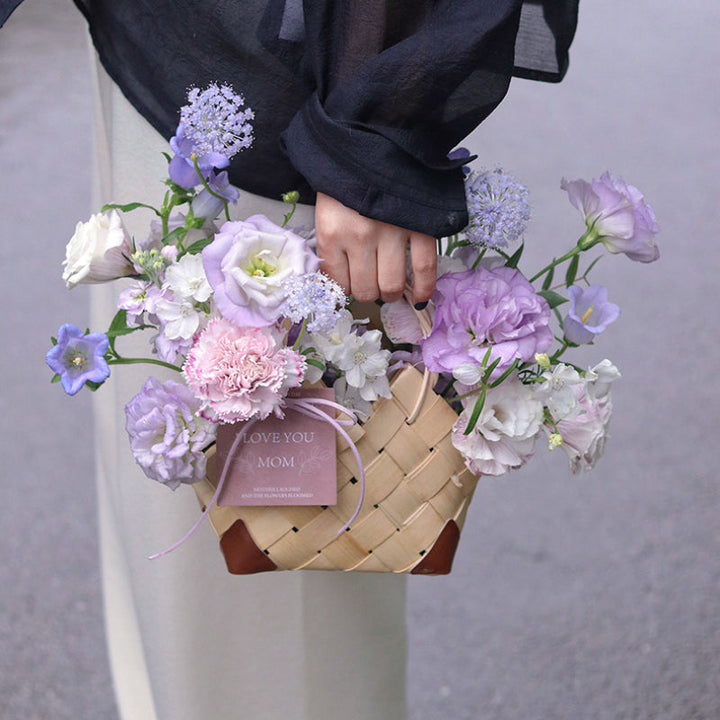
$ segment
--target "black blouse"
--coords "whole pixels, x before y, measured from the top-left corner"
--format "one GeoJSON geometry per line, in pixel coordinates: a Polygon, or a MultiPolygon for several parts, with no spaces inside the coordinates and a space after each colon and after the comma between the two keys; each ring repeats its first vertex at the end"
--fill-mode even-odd
{"type": "MultiPolygon", "coordinates": [[[[289,190],[299,190],[302,202],[314,202],[315,191],[324,192],[369,217],[441,237],[461,229],[467,220],[460,162],[448,160],[447,153],[487,117],[505,96],[512,76],[557,82],[566,73],[569,47],[577,24],[577,0],[276,0],[74,0],[88,21],[92,37],[104,67],[137,109],[166,138],[173,136],[189,85],[202,87],[213,81],[232,84],[256,113],[254,146],[235,157],[229,170],[232,184],[270,198],[289,190]]],[[[0,26],[20,1],[0,0],[0,26]]]]}

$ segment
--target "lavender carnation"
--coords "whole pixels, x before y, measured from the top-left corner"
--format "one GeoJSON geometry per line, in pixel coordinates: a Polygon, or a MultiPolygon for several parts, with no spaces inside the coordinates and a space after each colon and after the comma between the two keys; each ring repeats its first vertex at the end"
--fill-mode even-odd
{"type": "Polygon", "coordinates": [[[437,372],[451,372],[464,362],[481,365],[488,348],[492,347],[488,364],[500,357],[494,375],[498,375],[516,359],[525,362],[533,360],[535,353],[543,353],[552,344],[552,333],[549,327],[550,309],[546,301],[535,292],[531,284],[517,269],[504,267],[489,270],[481,265],[477,269],[447,274],[438,279],[433,299],[436,309],[432,331],[422,344],[423,359],[430,370],[437,372]]]}
{"type": "Polygon", "coordinates": [[[466,236],[472,243],[492,248],[505,247],[523,234],[530,216],[530,207],[528,201],[528,190],[513,177],[500,169],[471,174],[465,180],[465,187],[469,220],[469,224],[465,231],[466,236]]]}
{"type": "Polygon", "coordinates": [[[132,398],[125,408],[126,416],[126,429],[129,435],[132,453],[136,461],[148,477],[164,484],[174,490],[182,483],[194,483],[204,478],[206,462],[203,450],[215,439],[215,428],[213,424],[199,416],[200,402],[184,384],[172,381],[161,382],[150,376],[139,394],[132,398]]]}

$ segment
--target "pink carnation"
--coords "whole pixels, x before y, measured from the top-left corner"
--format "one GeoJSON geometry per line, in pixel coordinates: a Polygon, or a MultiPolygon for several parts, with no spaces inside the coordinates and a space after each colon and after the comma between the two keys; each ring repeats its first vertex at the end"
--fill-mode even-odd
{"type": "Polygon", "coordinates": [[[304,376],[305,361],[302,355],[283,345],[281,333],[272,326],[256,328],[239,328],[222,318],[216,318],[208,324],[188,353],[184,373],[189,387],[201,401],[203,413],[213,421],[228,423],[248,420],[252,418],[263,419],[272,413],[282,418],[282,403],[289,389],[300,384],[304,376]]]}

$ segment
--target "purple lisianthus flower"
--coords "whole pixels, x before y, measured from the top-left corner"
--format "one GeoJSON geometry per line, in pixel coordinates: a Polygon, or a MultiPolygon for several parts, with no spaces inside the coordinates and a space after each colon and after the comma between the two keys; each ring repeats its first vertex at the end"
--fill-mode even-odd
{"type": "Polygon", "coordinates": [[[200,402],[184,384],[173,381],[162,382],[151,376],[140,391],[125,407],[127,430],[133,455],[137,463],[148,477],[164,484],[174,490],[182,483],[193,483],[205,478],[206,461],[203,451],[215,438],[215,425],[199,415],[200,402]]]}
{"type": "Polygon", "coordinates": [[[600,285],[591,285],[586,290],[574,285],[568,288],[568,293],[570,301],[570,309],[563,323],[564,334],[569,341],[578,345],[589,343],[599,334],[605,330],[608,324],[615,321],[619,316],[620,308],[607,300],[607,289],[600,285]]]}
{"type": "Polygon", "coordinates": [[[488,365],[501,358],[493,374],[497,376],[516,359],[524,362],[533,360],[535,353],[542,353],[550,347],[553,337],[549,327],[550,307],[516,268],[501,267],[491,270],[482,266],[460,273],[449,273],[438,279],[433,299],[436,309],[432,331],[422,344],[423,357],[427,368],[433,371],[450,373],[462,363],[481,365],[487,350],[491,348],[488,365]]]}
{"type": "Polygon", "coordinates": [[[282,313],[287,294],[285,284],[290,277],[316,271],[320,261],[308,247],[305,239],[287,229],[283,229],[262,215],[254,215],[244,221],[226,222],[215,236],[214,241],[202,251],[203,263],[208,281],[213,290],[216,306],[222,315],[237,326],[266,326],[275,323],[282,313]]]}
{"type": "Polygon", "coordinates": [[[88,381],[100,383],[109,377],[110,370],[104,356],[109,344],[108,336],[103,333],[91,333],[86,335],[77,327],[71,324],[63,324],[58,331],[57,344],[46,353],[46,361],[48,365],[54,372],[59,374],[63,388],[68,395],[75,395],[88,381]]]}
{"type": "Polygon", "coordinates": [[[602,242],[611,253],[624,253],[632,260],[643,262],[652,262],[659,258],[659,250],[655,244],[655,236],[659,230],[652,207],[645,202],[642,193],[635,187],[626,183],[609,172],[605,172],[599,179],[593,179],[591,183],[581,179],[562,179],[561,188],[567,192],[571,203],[582,212],[588,229],[590,233],[584,246],[590,247],[597,242],[602,242]]]}

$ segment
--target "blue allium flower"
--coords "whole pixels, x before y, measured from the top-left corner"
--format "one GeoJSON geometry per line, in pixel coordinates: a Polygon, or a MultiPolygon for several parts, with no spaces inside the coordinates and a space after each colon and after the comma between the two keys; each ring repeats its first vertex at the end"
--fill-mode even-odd
{"type": "Polygon", "coordinates": [[[591,342],[595,337],[606,329],[607,325],[616,320],[620,313],[620,308],[607,300],[607,289],[600,285],[591,285],[586,290],[574,285],[568,288],[568,293],[570,301],[570,309],[563,323],[564,334],[569,341],[578,345],[591,342]]]}
{"type": "Polygon", "coordinates": [[[251,122],[254,117],[253,110],[244,107],[244,98],[226,85],[211,84],[204,91],[193,87],[188,94],[188,103],[181,108],[181,119],[175,135],[170,141],[171,148],[176,153],[169,166],[170,178],[178,185],[189,189],[200,183],[193,165],[192,155],[196,155],[198,166],[206,178],[212,168],[221,169],[227,167],[231,158],[240,151],[250,147],[253,141],[253,128],[251,122]]]}
{"type": "Polygon", "coordinates": [[[283,314],[295,323],[301,322],[306,317],[310,318],[306,329],[311,333],[326,333],[331,331],[340,317],[340,311],[346,303],[347,299],[341,287],[327,276],[319,272],[314,272],[289,278],[284,285],[287,296],[283,310],[283,314]]]}
{"type": "Polygon", "coordinates": [[[49,367],[60,376],[63,388],[67,394],[74,395],[82,388],[87,381],[102,383],[110,374],[110,370],[104,356],[109,344],[108,336],[103,333],[91,333],[86,335],[77,327],[71,324],[63,324],[59,329],[58,333],[57,344],[46,353],[46,361],[49,367]]]}
{"type": "Polygon", "coordinates": [[[519,183],[515,178],[498,168],[492,172],[472,173],[466,178],[465,187],[469,219],[469,224],[465,231],[467,237],[472,243],[490,248],[505,247],[523,234],[530,216],[527,188],[519,183]]]}

